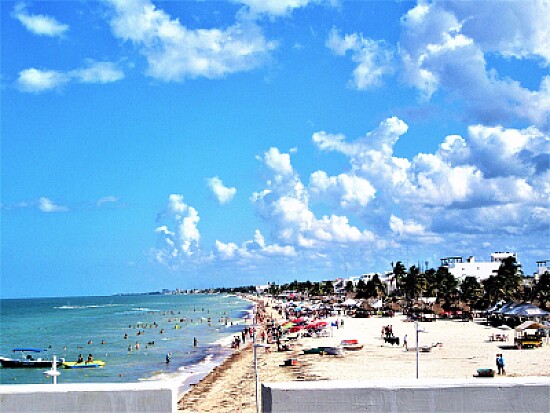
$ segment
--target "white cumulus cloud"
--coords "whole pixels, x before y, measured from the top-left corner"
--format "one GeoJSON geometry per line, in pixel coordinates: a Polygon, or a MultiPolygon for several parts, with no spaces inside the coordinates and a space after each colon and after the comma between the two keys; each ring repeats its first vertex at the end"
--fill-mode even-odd
{"type": "Polygon", "coordinates": [[[147,75],[165,81],[183,81],[184,79],[201,77],[210,78],[219,78],[229,74],[253,69],[261,65],[276,46],[276,43],[266,40],[260,28],[252,21],[244,19],[225,29],[190,29],[182,25],[178,18],[173,18],[164,11],[158,8],[148,0],[125,1],[121,0],[108,0],[113,12],[110,22],[113,34],[119,39],[132,42],[147,60],[148,64],[147,75]]]}
{"type": "MultiPolygon", "coordinates": [[[[290,155],[286,153],[281,153],[278,148],[272,147],[265,153],[263,159],[266,166],[267,166],[278,175],[283,176],[288,176],[293,174],[293,169],[291,165],[290,159],[290,155]]],[[[261,160],[263,158],[258,158],[261,160]]]]}
{"type": "Polygon", "coordinates": [[[39,198],[39,203],[38,208],[43,212],[49,213],[58,212],[65,212],[69,210],[68,207],[55,204],[53,201],[48,198],[44,197],[39,198]]]}
{"type": "Polygon", "coordinates": [[[159,214],[158,220],[167,220],[168,224],[157,227],[156,232],[160,235],[161,250],[167,250],[167,255],[174,257],[189,256],[198,252],[199,248],[200,234],[197,225],[200,219],[197,210],[184,202],[182,195],[176,194],[171,194],[168,199],[168,203],[166,208],[163,212],[159,214]]]}
{"type": "Polygon", "coordinates": [[[311,4],[325,4],[330,6],[334,6],[338,4],[338,0],[233,0],[234,2],[245,5],[247,8],[247,12],[253,16],[264,15],[273,17],[277,17],[289,15],[292,11],[300,8],[304,8],[311,4]]]}
{"type": "Polygon", "coordinates": [[[219,177],[215,176],[207,180],[209,186],[216,198],[220,204],[224,204],[230,202],[234,197],[237,191],[235,187],[228,187],[224,186],[223,182],[219,177]]]}
{"type": "Polygon", "coordinates": [[[72,82],[92,84],[105,84],[115,82],[124,78],[124,73],[115,63],[109,62],[98,62],[89,60],[86,67],[67,71],[49,70],[43,70],[35,68],[24,69],[20,72],[17,80],[17,84],[20,90],[26,92],[39,93],[58,89],[72,82]]]}
{"type": "Polygon", "coordinates": [[[310,178],[309,189],[312,195],[322,199],[330,199],[343,208],[356,208],[365,207],[375,196],[376,190],[368,180],[353,174],[349,174],[343,173],[337,176],[329,176],[325,171],[315,171],[310,178]]]}
{"type": "Polygon", "coordinates": [[[342,36],[338,30],[333,28],[329,35],[326,44],[328,48],[338,55],[344,55],[350,50],[352,61],[357,64],[353,71],[351,85],[358,90],[364,90],[382,85],[384,76],[391,75],[394,71],[394,53],[384,41],[374,40],[369,38],[365,38],[361,35],[356,33],[348,34],[342,36]]]}
{"type": "MultiPolygon", "coordinates": [[[[350,175],[363,179],[373,187],[372,198],[363,206],[361,214],[363,221],[376,229],[376,234],[383,230],[379,222],[388,222],[390,231],[401,236],[411,235],[416,231],[424,233],[423,240],[438,241],[438,232],[461,231],[468,234],[474,230],[468,223],[477,223],[476,231],[481,233],[485,231],[524,232],[530,228],[535,231],[542,229],[531,217],[537,216],[540,222],[548,222],[548,185],[550,150],[549,135],[534,127],[519,129],[473,125],[469,128],[467,136],[450,135],[443,139],[436,153],[419,153],[410,159],[397,157],[393,154],[393,147],[407,130],[407,125],[395,117],[380,123],[378,128],[355,141],[348,142],[343,135],[332,135],[325,132],[313,134],[313,141],[322,150],[340,152],[349,158],[350,170],[336,177],[329,177],[323,172],[313,173],[310,185],[313,193],[335,197],[334,192],[339,178],[350,175]],[[490,214],[492,210],[496,222],[508,220],[506,224],[499,227],[488,221],[484,222],[490,214]],[[393,209],[400,209],[400,218],[393,209]]],[[[361,193],[356,187],[353,193],[361,193]]],[[[339,195],[345,201],[342,191],[339,195]]]]}
{"type": "Polygon", "coordinates": [[[21,22],[25,28],[34,34],[41,36],[55,37],[63,35],[69,28],[68,24],[63,24],[59,22],[53,17],[45,15],[29,14],[26,5],[23,3],[17,3],[14,8],[12,14],[13,17],[21,22]]]}
{"type": "Polygon", "coordinates": [[[69,74],[79,82],[84,83],[106,84],[118,81],[124,79],[124,73],[119,69],[115,63],[111,62],[101,62],[89,61],[87,67],[71,71],[69,74]]]}
{"type": "Polygon", "coordinates": [[[403,77],[410,84],[420,90],[424,98],[429,99],[437,90],[444,90],[464,103],[471,119],[488,124],[498,124],[517,117],[540,127],[548,127],[550,112],[550,82],[548,76],[541,77],[538,90],[529,90],[512,78],[502,76],[494,69],[488,68],[486,54],[495,54],[507,58],[542,58],[548,66],[550,51],[550,31],[549,4],[543,1],[523,2],[482,2],[474,4],[469,2],[437,2],[430,3],[421,2],[401,19],[403,29],[400,41],[400,50],[404,70],[403,77]]]}
{"type": "Polygon", "coordinates": [[[42,70],[34,68],[23,69],[19,74],[19,77],[17,81],[19,88],[23,91],[37,93],[43,92],[49,90],[56,89],[70,81],[70,77],[65,73],[53,70],[42,70]]]}
{"type": "MultiPolygon", "coordinates": [[[[267,182],[267,188],[259,192],[254,193],[251,199],[254,204],[259,215],[271,226],[273,235],[281,244],[293,246],[296,250],[318,248],[323,249],[328,248],[331,243],[350,244],[369,243],[374,241],[374,236],[369,230],[362,230],[351,224],[347,216],[334,214],[317,217],[310,207],[310,190],[305,187],[291,165],[289,156],[272,147],[262,159],[275,176],[267,182]]],[[[360,180],[353,182],[353,178],[343,176],[332,181],[336,185],[341,185],[338,189],[341,193],[344,202],[353,203],[365,201],[360,199],[363,194],[351,194],[353,186],[369,192],[368,183],[360,180]]],[[[316,192],[318,197],[332,189],[331,180],[328,176],[324,176],[321,172],[313,176],[313,180],[310,186],[316,192]]]]}

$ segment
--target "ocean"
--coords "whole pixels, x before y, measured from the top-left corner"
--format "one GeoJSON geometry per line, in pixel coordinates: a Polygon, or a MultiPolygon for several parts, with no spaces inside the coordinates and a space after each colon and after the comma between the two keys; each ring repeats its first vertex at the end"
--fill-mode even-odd
{"type": "MultiPolygon", "coordinates": [[[[50,359],[54,355],[67,361],[76,361],[80,353],[85,360],[89,354],[107,363],[103,368],[70,369],[59,368],[58,383],[99,382],[135,382],[145,380],[176,380],[182,392],[196,379],[203,376],[221,362],[230,352],[227,346],[234,335],[241,332],[252,308],[252,303],[235,296],[219,294],[192,294],[188,295],[148,295],[12,299],[0,300],[0,356],[13,357],[12,349],[19,347],[30,347],[46,349],[45,356],[50,359]],[[171,353],[170,363],[165,363],[167,353],[171,353]]],[[[50,383],[51,379],[43,374],[44,369],[22,369],[0,368],[0,384],[50,383]]]]}

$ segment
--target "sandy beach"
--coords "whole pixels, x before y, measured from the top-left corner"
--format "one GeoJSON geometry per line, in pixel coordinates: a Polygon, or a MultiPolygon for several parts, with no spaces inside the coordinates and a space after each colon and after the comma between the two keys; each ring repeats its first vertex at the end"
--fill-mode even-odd
{"type": "MultiPolygon", "coordinates": [[[[331,337],[299,339],[293,351],[277,352],[274,344],[270,354],[258,348],[258,370],[260,383],[302,380],[370,380],[394,378],[416,378],[415,323],[407,321],[404,315],[399,314],[392,318],[359,318],[337,317],[344,320],[343,328],[328,327],[331,337]],[[364,345],[363,350],[345,352],[344,356],[314,355],[304,355],[302,350],[311,347],[336,345],[346,339],[356,339],[364,345]],[[387,325],[391,325],[395,336],[400,338],[400,346],[385,343],[381,336],[381,329],[387,325]],[[284,359],[297,358],[297,366],[283,367],[284,359]],[[407,334],[409,352],[403,346],[403,338],[407,334]]],[[[448,320],[419,323],[419,328],[425,331],[419,334],[419,347],[430,346],[430,352],[419,352],[419,378],[467,378],[474,381],[479,379],[473,377],[478,368],[491,368],[496,370],[495,357],[497,353],[503,353],[507,377],[528,376],[550,376],[550,343],[545,343],[541,348],[527,350],[505,349],[500,346],[512,346],[514,337],[514,330],[503,330],[476,323],[448,320]],[[489,337],[494,334],[508,335],[508,342],[490,341],[489,337]]],[[[179,403],[179,409],[190,412],[255,412],[255,393],[254,370],[252,348],[250,344],[234,354],[185,395],[179,403]]]]}

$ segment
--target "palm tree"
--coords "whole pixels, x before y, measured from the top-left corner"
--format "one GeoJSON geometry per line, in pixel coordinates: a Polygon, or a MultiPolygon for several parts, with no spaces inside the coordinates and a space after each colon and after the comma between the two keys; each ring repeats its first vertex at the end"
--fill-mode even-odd
{"type": "Polygon", "coordinates": [[[332,281],[327,281],[325,282],[324,282],[322,287],[322,291],[324,295],[332,295],[334,292],[334,287],[332,281]]]}
{"type": "Polygon", "coordinates": [[[356,291],[356,295],[355,298],[368,298],[367,292],[367,288],[365,283],[363,279],[360,279],[357,284],[355,291],[356,291]]]}
{"type": "Polygon", "coordinates": [[[468,276],[462,282],[460,287],[461,291],[461,297],[470,307],[474,306],[479,303],[483,296],[483,288],[479,282],[476,277],[468,276]]]}
{"type": "Polygon", "coordinates": [[[419,270],[415,265],[411,266],[407,275],[405,279],[405,294],[408,301],[417,297],[418,297],[420,289],[422,288],[422,282],[420,279],[420,275],[419,270]]]}
{"type": "Polygon", "coordinates": [[[497,271],[497,275],[502,283],[503,288],[506,298],[518,299],[520,295],[520,287],[522,280],[522,273],[519,266],[516,262],[515,256],[510,256],[505,258],[497,271]]]}
{"type": "Polygon", "coordinates": [[[438,289],[438,287],[436,275],[436,271],[433,269],[427,269],[424,274],[426,288],[425,286],[426,294],[429,296],[433,296],[437,295],[438,289]]]}
{"type": "Polygon", "coordinates": [[[521,271],[516,261],[515,257],[511,256],[504,259],[497,271],[483,282],[483,286],[485,290],[485,297],[488,301],[490,305],[501,299],[510,300],[517,300],[520,296],[520,287],[522,279],[521,271]]]}
{"type": "Polygon", "coordinates": [[[550,274],[547,270],[546,272],[540,275],[538,279],[535,283],[532,290],[532,296],[540,302],[543,307],[550,308],[550,274]]]}
{"type": "Polygon", "coordinates": [[[456,293],[457,288],[458,284],[458,280],[457,280],[452,273],[450,273],[447,267],[439,267],[435,275],[437,288],[439,292],[445,299],[448,302],[452,301],[456,293]]]}
{"type": "Polygon", "coordinates": [[[393,268],[393,272],[396,282],[396,289],[398,294],[404,294],[405,280],[407,273],[405,267],[402,263],[401,261],[398,261],[393,268]]]}
{"type": "Polygon", "coordinates": [[[365,292],[366,298],[374,297],[376,298],[385,296],[385,288],[383,283],[382,283],[378,274],[375,274],[365,285],[365,292]]]}

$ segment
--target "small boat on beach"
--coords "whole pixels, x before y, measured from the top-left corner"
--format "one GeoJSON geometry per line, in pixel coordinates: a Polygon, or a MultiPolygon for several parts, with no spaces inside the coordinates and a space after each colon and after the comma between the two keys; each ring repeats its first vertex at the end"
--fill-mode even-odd
{"type": "Polygon", "coordinates": [[[63,362],[62,365],[64,368],[71,369],[92,368],[97,368],[102,367],[106,364],[104,361],[100,360],[95,360],[89,362],[85,361],[81,362],[63,362]]]}
{"type": "Polygon", "coordinates": [[[345,350],[350,351],[358,351],[362,349],[364,344],[360,344],[357,339],[351,339],[349,340],[342,340],[340,344],[345,350]]]}
{"type": "Polygon", "coordinates": [[[343,352],[343,348],[340,346],[329,346],[325,347],[321,347],[321,350],[322,354],[332,355],[339,356],[344,354],[343,352]]]}
{"type": "MultiPolygon", "coordinates": [[[[53,360],[40,357],[35,357],[32,355],[40,354],[47,351],[46,349],[32,348],[16,348],[12,350],[15,353],[20,353],[20,357],[18,358],[0,357],[0,363],[3,368],[43,368],[52,367],[53,360]]],[[[62,359],[55,362],[58,366],[62,363],[62,359]]]]}
{"type": "Polygon", "coordinates": [[[316,347],[308,349],[304,349],[303,352],[305,354],[318,354],[325,355],[323,354],[330,355],[343,355],[343,347],[339,346],[318,346],[320,347],[316,347]]]}
{"type": "Polygon", "coordinates": [[[319,347],[313,347],[315,348],[304,349],[303,352],[305,354],[320,354],[321,350],[321,348],[319,347]]]}

